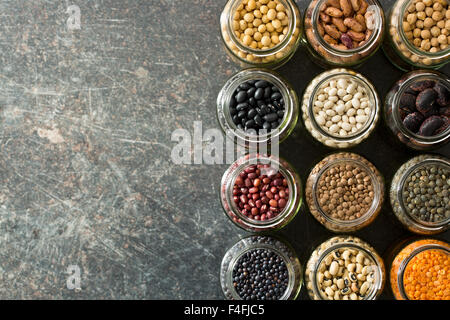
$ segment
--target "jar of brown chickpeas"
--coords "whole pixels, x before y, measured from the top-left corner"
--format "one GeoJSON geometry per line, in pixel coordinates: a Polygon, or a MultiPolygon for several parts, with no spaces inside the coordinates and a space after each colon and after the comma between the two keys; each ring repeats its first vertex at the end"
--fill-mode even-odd
{"type": "Polygon", "coordinates": [[[397,0],[389,12],[387,23],[387,34],[383,49],[386,55],[394,65],[405,71],[421,68],[434,69],[439,69],[450,61],[450,0],[397,0]]]}
{"type": "Polygon", "coordinates": [[[226,50],[233,60],[243,68],[255,66],[274,69],[279,67],[285,63],[293,56],[299,45],[302,33],[301,26],[301,14],[294,0],[229,0],[223,10],[220,18],[221,32],[226,50]]]}
{"type": "Polygon", "coordinates": [[[379,213],[384,199],[384,179],[374,165],[358,154],[346,152],[339,152],[327,156],[312,169],[306,182],[305,195],[309,210],[314,217],[318,221],[330,231],[339,232],[353,232],[367,226],[372,223],[379,213]]]}

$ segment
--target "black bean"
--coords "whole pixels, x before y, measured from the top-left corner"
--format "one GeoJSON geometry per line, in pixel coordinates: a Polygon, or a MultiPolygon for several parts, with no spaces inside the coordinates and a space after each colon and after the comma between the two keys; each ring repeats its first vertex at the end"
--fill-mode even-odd
{"type": "Polygon", "coordinates": [[[258,100],[259,100],[263,98],[264,94],[264,90],[263,88],[259,88],[255,91],[254,98],[258,100]]]}
{"type": "Polygon", "coordinates": [[[267,105],[264,105],[261,107],[261,111],[265,114],[263,115],[270,113],[271,111],[271,110],[267,105]]]}
{"type": "Polygon", "coordinates": [[[239,116],[238,115],[234,115],[232,118],[232,119],[235,124],[239,124],[240,120],[239,116]]]}
{"type": "Polygon", "coordinates": [[[245,127],[250,128],[251,128],[255,125],[255,121],[252,119],[247,121],[246,120],[245,127]]]}
{"type": "Polygon", "coordinates": [[[280,119],[282,119],[284,116],[284,111],[278,111],[277,114],[280,119]]]}
{"type": "Polygon", "coordinates": [[[247,91],[247,96],[249,97],[253,97],[255,93],[256,89],[255,87],[250,87],[247,91]]]}
{"type": "Polygon", "coordinates": [[[264,123],[260,115],[259,114],[257,115],[253,118],[256,124],[261,127],[262,125],[263,127],[263,123],[264,123]]]}
{"type": "Polygon", "coordinates": [[[263,129],[269,130],[271,128],[271,124],[269,122],[265,121],[263,124],[263,129]]]}
{"type": "Polygon", "coordinates": [[[245,111],[239,111],[237,115],[240,119],[246,116],[247,112],[245,111]]]}
{"type": "Polygon", "coordinates": [[[269,86],[265,88],[264,91],[264,98],[267,99],[271,98],[271,96],[272,92],[270,87],[269,86]]]}
{"type": "Polygon", "coordinates": [[[239,86],[240,89],[247,90],[251,88],[251,85],[247,82],[243,82],[245,83],[241,83],[239,86]]]}
{"type": "Polygon", "coordinates": [[[240,103],[244,102],[245,100],[246,102],[247,97],[247,93],[244,91],[240,91],[235,97],[237,102],[240,103]]]}
{"type": "Polygon", "coordinates": [[[241,103],[236,106],[236,110],[238,111],[242,111],[247,109],[249,106],[246,102],[242,102],[244,103],[241,103]]]}
{"type": "Polygon", "coordinates": [[[268,114],[263,117],[264,119],[265,120],[269,122],[273,122],[277,120],[278,120],[278,115],[275,113],[271,113],[269,114],[268,114]]]}
{"type": "Polygon", "coordinates": [[[250,108],[247,114],[248,119],[249,118],[253,118],[258,114],[256,110],[257,109],[252,108],[251,110],[250,108]]]}
{"type": "Polygon", "coordinates": [[[260,88],[264,88],[268,86],[270,84],[266,81],[264,80],[260,80],[255,83],[255,87],[260,88]]]}
{"type": "Polygon", "coordinates": [[[236,113],[237,115],[237,111],[235,107],[230,107],[230,113],[233,117],[236,113]]]}
{"type": "Polygon", "coordinates": [[[271,97],[272,100],[279,100],[282,96],[280,92],[276,92],[272,94],[271,97]]]}
{"type": "Polygon", "coordinates": [[[248,101],[251,106],[255,107],[257,106],[257,102],[255,98],[254,97],[250,97],[248,101]]]}

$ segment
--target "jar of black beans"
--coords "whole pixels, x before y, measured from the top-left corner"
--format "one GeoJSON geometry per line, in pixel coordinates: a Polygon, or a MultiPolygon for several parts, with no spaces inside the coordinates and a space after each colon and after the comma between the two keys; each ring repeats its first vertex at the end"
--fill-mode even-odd
{"type": "Polygon", "coordinates": [[[248,147],[251,143],[255,144],[260,143],[278,143],[285,139],[293,130],[297,124],[299,104],[297,95],[290,85],[276,73],[269,70],[252,68],[240,71],[228,80],[218,95],[217,104],[217,111],[218,119],[222,129],[227,136],[240,144],[248,147]]]}
{"type": "Polygon", "coordinates": [[[302,283],[302,267],[293,249],[285,242],[277,238],[265,236],[251,236],[241,240],[228,250],[222,261],[220,278],[223,291],[226,298],[232,300],[291,300],[296,298],[300,291],[302,283]]]}
{"type": "Polygon", "coordinates": [[[222,178],[220,196],[224,212],[233,223],[247,231],[256,232],[261,232],[277,230],[287,225],[296,215],[302,203],[302,190],[300,178],[294,169],[286,160],[273,156],[269,156],[262,154],[248,154],[236,161],[226,170],[222,178]]]}
{"type": "Polygon", "coordinates": [[[407,73],[398,80],[389,91],[386,96],[385,103],[385,114],[386,122],[388,126],[399,141],[411,148],[419,150],[430,150],[446,145],[450,140],[450,78],[445,74],[429,70],[415,70],[407,73]]]}
{"type": "Polygon", "coordinates": [[[444,157],[436,155],[420,155],[409,160],[399,168],[393,178],[390,191],[390,198],[393,211],[401,223],[408,229],[413,232],[426,235],[439,233],[447,230],[450,224],[450,160],[444,157]]]}

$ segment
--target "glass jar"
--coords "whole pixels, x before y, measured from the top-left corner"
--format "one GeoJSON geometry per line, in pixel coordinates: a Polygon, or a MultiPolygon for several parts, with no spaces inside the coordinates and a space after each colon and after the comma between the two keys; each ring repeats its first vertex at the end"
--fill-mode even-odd
{"type": "Polygon", "coordinates": [[[327,156],[312,169],[306,182],[305,197],[310,211],[314,218],[329,230],[336,232],[352,232],[370,225],[380,212],[384,199],[384,180],[373,164],[357,154],[340,152],[327,156]]]}
{"type": "Polygon", "coordinates": [[[336,68],[322,73],[315,77],[309,84],[305,90],[301,106],[303,119],[306,128],[316,140],[329,147],[334,148],[349,148],[357,145],[369,137],[376,126],[379,118],[380,102],[378,95],[375,88],[370,81],[360,74],[348,69],[336,68]],[[344,91],[345,95],[339,96],[339,94],[330,95],[334,89],[324,92],[333,86],[337,88],[337,92],[344,91]],[[360,116],[364,116],[364,120],[358,121],[360,116]],[[356,99],[357,96],[363,96],[360,99],[356,99]],[[337,130],[332,130],[334,126],[337,130]],[[333,118],[340,118],[337,120],[333,118]]]}
{"type": "Polygon", "coordinates": [[[350,236],[336,236],[324,242],[313,251],[306,265],[305,280],[308,293],[311,299],[316,300],[376,300],[383,290],[385,281],[385,269],[383,261],[376,251],[370,245],[358,238],[350,236]]]}
{"type": "Polygon", "coordinates": [[[225,172],[221,181],[220,198],[225,213],[233,223],[247,231],[258,232],[276,230],[285,226],[295,217],[302,203],[302,190],[300,178],[292,166],[281,158],[259,154],[249,154],[234,162],[225,172]],[[256,174],[250,177],[249,173],[256,174]],[[263,181],[266,177],[269,181],[263,181]],[[255,182],[256,178],[259,182],[255,182]]]}
{"type": "MultiPolygon", "coordinates": [[[[450,46],[436,52],[428,52],[416,47],[410,39],[414,39],[414,29],[422,30],[416,27],[416,22],[414,22],[414,26],[410,25],[407,17],[411,12],[415,12],[414,8],[418,0],[397,0],[392,7],[388,15],[386,40],[382,47],[384,52],[391,62],[403,71],[409,71],[413,69],[437,69],[442,67],[450,61],[450,46]],[[406,27],[409,31],[405,31],[404,27],[406,27]],[[404,25],[404,21],[409,26],[404,25]]],[[[424,20],[416,17],[413,21],[422,21],[424,20]]],[[[443,27],[446,30],[448,38],[448,28],[443,27]]]]}
{"type": "MultiPolygon", "coordinates": [[[[366,5],[358,5],[358,11],[351,9],[345,17],[338,18],[336,15],[334,19],[326,13],[326,10],[337,10],[342,17],[342,11],[339,0],[312,0],[306,11],[304,21],[304,28],[306,36],[306,42],[308,51],[316,63],[323,67],[336,66],[355,66],[360,65],[376,52],[379,48],[382,42],[384,31],[385,20],[383,10],[377,0],[360,0],[366,5]],[[358,32],[354,31],[356,21],[358,25],[358,32]],[[349,19],[349,23],[344,24],[344,19],[349,19]],[[358,40],[352,41],[349,35],[358,40]],[[341,42],[344,36],[347,41],[341,42]],[[347,46],[342,43],[348,43],[347,46]]],[[[347,0],[347,4],[351,7],[351,1],[347,0]]]]}
{"type": "Polygon", "coordinates": [[[301,15],[295,1],[289,0],[261,1],[257,0],[249,7],[251,1],[243,0],[229,0],[225,6],[220,17],[220,22],[222,39],[227,52],[234,62],[244,68],[251,67],[277,68],[284,64],[293,56],[299,45],[301,37],[301,15]],[[274,10],[274,20],[271,15],[270,10],[274,10]],[[277,29],[274,28],[280,25],[277,29]]]}
{"type": "MultiPolygon", "coordinates": [[[[438,108],[433,106],[436,110],[433,115],[439,115],[443,120],[443,126],[440,133],[429,136],[420,135],[419,132],[413,132],[405,126],[404,121],[409,114],[417,112],[415,101],[410,102],[411,106],[401,106],[409,102],[403,101],[401,97],[408,97],[409,94],[417,95],[419,91],[415,91],[410,88],[420,89],[425,86],[421,85],[427,82],[432,83],[439,84],[450,90],[450,79],[443,74],[435,71],[420,70],[416,70],[407,73],[398,80],[388,92],[385,99],[384,112],[385,120],[387,125],[394,134],[398,140],[410,148],[418,150],[431,150],[442,146],[450,141],[450,126],[449,105],[438,108]],[[444,126],[447,126],[446,130],[444,126]]],[[[421,119],[426,119],[424,115],[419,112],[421,119]]]]}
{"type": "Polygon", "coordinates": [[[394,213],[402,224],[412,232],[420,234],[436,234],[445,231],[449,228],[450,224],[450,161],[444,157],[435,155],[420,155],[409,160],[400,167],[395,174],[392,180],[390,191],[390,201],[394,213]]]}
{"type": "Polygon", "coordinates": [[[450,300],[450,281],[448,277],[450,261],[450,245],[445,242],[433,239],[420,239],[412,242],[403,247],[399,252],[395,254],[390,267],[390,286],[396,300],[450,300]],[[438,264],[434,264],[437,259],[438,264]],[[440,284],[439,288],[436,284],[440,284]],[[424,264],[425,260],[427,264],[424,264]]]}
{"type": "MultiPolygon", "coordinates": [[[[241,71],[232,76],[224,85],[218,95],[217,102],[217,115],[219,123],[226,136],[241,146],[250,147],[259,144],[272,144],[280,143],[289,136],[294,129],[297,123],[299,111],[299,103],[297,94],[290,84],[277,73],[266,69],[250,68],[241,71]],[[278,88],[284,102],[284,114],[276,129],[269,130],[265,133],[247,132],[238,128],[233,121],[230,107],[232,103],[233,95],[238,87],[249,80],[263,80],[268,82],[278,88]]],[[[256,108],[258,115],[261,111],[256,108]]]]}
{"type": "Polygon", "coordinates": [[[274,237],[253,235],[240,240],[228,250],[222,260],[220,272],[220,280],[222,289],[226,299],[231,300],[265,300],[269,299],[286,300],[295,300],[299,294],[303,281],[302,277],[303,271],[301,264],[295,252],[290,245],[279,239],[274,237]],[[255,260],[267,257],[267,268],[265,268],[262,263],[256,266],[255,260]],[[271,289],[263,286],[258,286],[262,278],[270,283],[271,289]],[[252,276],[258,271],[257,268],[263,268],[264,272],[257,277],[260,279],[256,279],[252,276]],[[236,290],[240,288],[239,282],[249,287],[247,293],[243,287],[241,293],[236,290]],[[250,292],[253,287],[261,288],[258,292],[250,292]],[[271,266],[275,266],[281,271],[277,273],[271,266]],[[278,287],[275,283],[281,283],[278,287]]]}

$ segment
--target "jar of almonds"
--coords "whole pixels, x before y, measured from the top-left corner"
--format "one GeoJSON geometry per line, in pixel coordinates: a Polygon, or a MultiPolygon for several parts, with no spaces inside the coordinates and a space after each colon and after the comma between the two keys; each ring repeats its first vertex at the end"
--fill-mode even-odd
{"type": "Polygon", "coordinates": [[[450,61],[450,9],[448,0],[397,0],[389,12],[387,23],[387,38],[383,46],[383,50],[392,63],[402,70],[407,71],[418,68],[439,69],[450,61]]]}
{"type": "Polygon", "coordinates": [[[312,169],[306,182],[305,195],[309,210],[316,220],[328,229],[335,232],[353,232],[371,224],[380,212],[384,199],[384,180],[374,165],[364,158],[354,153],[341,152],[327,156],[312,169]]]}
{"type": "Polygon", "coordinates": [[[383,261],[374,248],[365,242],[358,238],[350,236],[336,236],[324,242],[315,249],[307,263],[305,273],[305,281],[310,298],[316,300],[375,300],[381,293],[384,287],[385,279],[385,269],[383,261]]]}
{"type": "Polygon", "coordinates": [[[368,58],[375,53],[382,43],[385,22],[384,15],[381,5],[375,0],[312,0],[306,11],[304,19],[304,25],[308,50],[311,54],[315,62],[324,67],[335,66],[353,66],[362,64],[368,58]]]}
{"type": "Polygon", "coordinates": [[[314,139],[331,148],[349,148],[357,145],[369,137],[376,126],[380,116],[380,100],[373,84],[364,76],[349,69],[336,68],[323,72],[314,78],[308,85],[303,95],[301,107],[303,120],[306,128],[311,134],[314,139]]]}
{"type": "Polygon", "coordinates": [[[289,60],[298,48],[301,38],[302,31],[301,22],[301,14],[294,0],[229,0],[225,6],[220,17],[221,32],[226,50],[234,61],[244,68],[249,67],[256,66],[268,68],[278,68],[289,60]]]}

